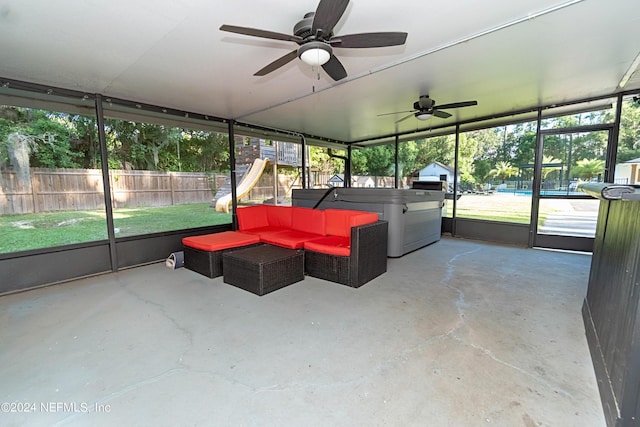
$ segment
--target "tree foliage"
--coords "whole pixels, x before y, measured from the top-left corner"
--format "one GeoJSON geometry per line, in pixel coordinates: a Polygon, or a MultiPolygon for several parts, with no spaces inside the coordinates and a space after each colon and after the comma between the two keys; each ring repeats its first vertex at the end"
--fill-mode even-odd
{"type": "MultiPolygon", "coordinates": [[[[28,167],[63,168],[99,168],[101,163],[96,121],[93,117],[12,106],[0,106],[0,167],[18,168],[18,158],[27,153],[28,167]]],[[[105,130],[109,167],[116,169],[135,169],[169,171],[229,171],[229,144],[227,135],[214,132],[115,119],[105,119],[105,130]]]]}

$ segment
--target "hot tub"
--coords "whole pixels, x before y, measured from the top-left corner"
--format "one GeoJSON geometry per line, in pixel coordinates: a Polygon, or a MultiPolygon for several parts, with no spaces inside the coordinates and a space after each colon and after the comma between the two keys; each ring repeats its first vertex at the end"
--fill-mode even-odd
{"type": "Polygon", "coordinates": [[[439,240],[441,235],[442,208],[444,204],[445,193],[441,191],[434,191],[414,189],[358,188],[335,188],[330,191],[323,189],[293,189],[292,194],[292,206],[308,207],[313,208],[322,197],[326,195],[317,208],[351,209],[378,213],[380,219],[388,222],[388,245],[387,256],[392,257],[398,257],[439,240]]]}

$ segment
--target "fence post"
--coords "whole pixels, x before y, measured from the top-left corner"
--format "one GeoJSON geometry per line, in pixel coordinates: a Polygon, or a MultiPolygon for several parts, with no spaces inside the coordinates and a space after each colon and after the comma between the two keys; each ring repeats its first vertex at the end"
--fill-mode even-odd
{"type": "Polygon", "coordinates": [[[31,191],[32,195],[33,207],[33,212],[35,213],[39,213],[40,211],[38,204],[38,200],[37,196],[39,191],[38,178],[36,178],[36,172],[35,168],[32,168],[30,176],[31,191]]]}
{"type": "Polygon", "coordinates": [[[170,192],[171,199],[171,203],[172,207],[175,203],[175,201],[174,196],[175,198],[174,191],[175,193],[174,186],[174,181],[173,176],[174,178],[174,173],[172,172],[168,172],[169,176],[170,192]]]}

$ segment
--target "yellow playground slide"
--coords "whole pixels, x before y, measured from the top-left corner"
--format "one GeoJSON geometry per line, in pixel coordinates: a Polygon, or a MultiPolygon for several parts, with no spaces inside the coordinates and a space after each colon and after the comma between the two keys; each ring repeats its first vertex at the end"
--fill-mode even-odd
{"type": "MultiPolygon", "coordinates": [[[[269,159],[257,159],[255,159],[249,171],[245,175],[239,185],[237,186],[236,193],[237,200],[239,200],[243,197],[248,194],[251,189],[255,186],[263,172],[269,159]]],[[[219,212],[229,213],[232,200],[232,194],[230,193],[217,200],[216,205],[216,211],[219,212]]]]}

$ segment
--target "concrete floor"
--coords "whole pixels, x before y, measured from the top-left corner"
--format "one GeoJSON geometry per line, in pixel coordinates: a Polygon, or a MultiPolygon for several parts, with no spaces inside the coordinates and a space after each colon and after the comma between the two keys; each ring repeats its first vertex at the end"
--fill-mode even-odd
{"type": "Polygon", "coordinates": [[[37,290],[0,297],[0,379],[1,425],[138,426],[526,426],[605,426],[580,312],[588,280],[590,256],[510,247],[446,238],[437,243],[398,259],[389,259],[388,272],[358,290],[312,278],[261,297],[183,269],[173,270],[157,264],[37,290]]]}

